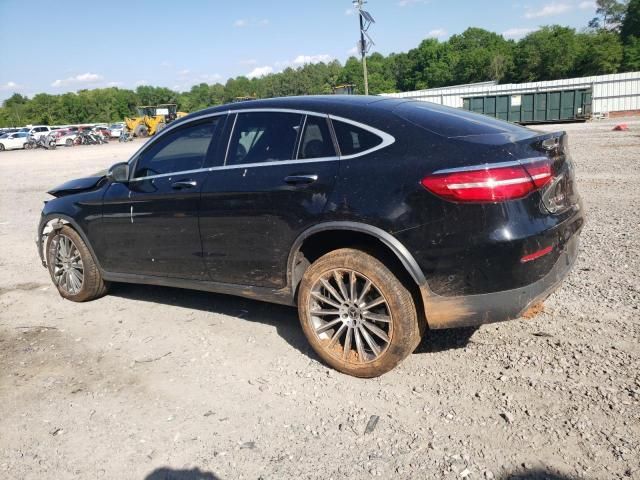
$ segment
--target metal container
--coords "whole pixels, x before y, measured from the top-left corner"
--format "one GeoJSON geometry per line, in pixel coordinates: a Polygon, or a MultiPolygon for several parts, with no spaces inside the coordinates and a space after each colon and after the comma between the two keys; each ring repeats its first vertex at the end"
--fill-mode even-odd
{"type": "Polygon", "coordinates": [[[504,120],[522,124],[529,124],[551,122],[558,122],[585,121],[591,117],[592,107],[592,92],[590,88],[505,95],[499,95],[468,97],[463,97],[463,108],[475,112],[480,113],[504,120]]]}

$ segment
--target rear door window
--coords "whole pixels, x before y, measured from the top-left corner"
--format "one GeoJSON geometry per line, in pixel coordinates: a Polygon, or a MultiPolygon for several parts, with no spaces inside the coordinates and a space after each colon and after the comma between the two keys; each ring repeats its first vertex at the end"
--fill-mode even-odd
{"type": "Polygon", "coordinates": [[[382,143],[383,139],[379,136],[367,130],[351,124],[335,120],[332,121],[341,154],[344,156],[361,153],[376,147],[382,143]]]}
{"type": "Polygon", "coordinates": [[[336,154],[332,138],[328,126],[326,117],[307,116],[298,153],[298,159],[311,159],[329,157],[334,157],[336,154]]]}
{"type": "Polygon", "coordinates": [[[226,165],[237,165],[289,160],[294,159],[299,132],[303,115],[294,113],[272,112],[249,112],[238,114],[229,144],[226,165]]]}

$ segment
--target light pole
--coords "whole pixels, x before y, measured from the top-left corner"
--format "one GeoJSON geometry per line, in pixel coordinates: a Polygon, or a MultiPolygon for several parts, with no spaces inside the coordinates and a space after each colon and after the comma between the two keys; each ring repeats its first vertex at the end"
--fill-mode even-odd
{"type": "Polygon", "coordinates": [[[369,28],[375,21],[369,12],[365,11],[363,7],[367,0],[353,0],[353,4],[358,13],[359,18],[360,34],[359,49],[361,54],[363,69],[365,91],[365,95],[368,95],[369,91],[368,82],[368,76],[366,59],[366,55],[370,49],[371,45],[375,45],[373,41],[367,33],[369,28]]]}

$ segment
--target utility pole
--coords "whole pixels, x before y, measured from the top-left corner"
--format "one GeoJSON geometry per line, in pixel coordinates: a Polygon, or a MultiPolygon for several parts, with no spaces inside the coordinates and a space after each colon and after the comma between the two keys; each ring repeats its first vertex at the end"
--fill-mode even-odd
{"type": "Polygon", "coordinates": [[[360,37],[359,45],[358,46],[361,54],[363,69],[365,91],[365,95],[369,95],[368,76],[366,58],[366,56],[371,46],[375,44],[366,32],[375,21],[369,12],[365,11],[363,7],[367,0],[353,0],[353,4],[359,15],[360,37]]]}

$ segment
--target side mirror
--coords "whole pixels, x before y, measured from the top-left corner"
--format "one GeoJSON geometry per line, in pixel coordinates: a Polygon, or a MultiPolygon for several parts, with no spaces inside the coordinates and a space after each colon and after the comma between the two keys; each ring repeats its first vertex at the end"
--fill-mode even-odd
{"type": "Polygon", "coordinates": [[[125,162],[114,164],[110,169],[107,174],[107,178],[111,181],[117,183],[127,183],[129,179],[129,163],[125,162]]]}

